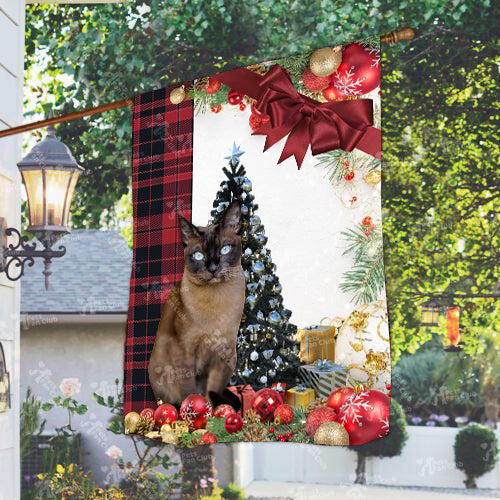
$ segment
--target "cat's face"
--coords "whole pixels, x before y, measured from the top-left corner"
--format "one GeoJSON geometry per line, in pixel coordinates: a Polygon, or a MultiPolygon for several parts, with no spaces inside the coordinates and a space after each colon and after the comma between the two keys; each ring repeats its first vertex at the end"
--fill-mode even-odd
{"type": "Polygon", "coordinates": [[[212,284],[227,280],[234,276],[241,266],[241,238],[239,233],[241,226],[241,213],[240,204],[234,200],[228,207],[220,224],[206,227],[195,226],[179,215],[185,262],[189,279],[199,284],[212,284]]]}

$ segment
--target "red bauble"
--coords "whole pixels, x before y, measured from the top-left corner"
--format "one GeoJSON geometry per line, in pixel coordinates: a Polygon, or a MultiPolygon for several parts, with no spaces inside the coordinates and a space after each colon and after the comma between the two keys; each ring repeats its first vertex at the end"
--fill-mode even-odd
{"type": "Polygon", "coordinates": [[[169,404],[161,404],[156,410],[154,414],[154,419],[156,424],[160,429],[163,424],[170,424],[174,421],[178,419],[178,413],[175,407],[169,404]]]}
{"type": "Polygon", "coordinates": [[[332,76],[332,85],[346,95],[351,96],[366,94],[378,87],[380,84],[380,51],[369,46],[364,46],[357,43],[352,43],[345,48],[342,53],[342,62],[335,73],[332,76]]]}
{"type": "Polygon", "coordinates": [[[247,107],[246,104],[242,103],[241,103],[239,107],[240,111],[244,111],[246,108],[247,107]]]}
{"type": "Polygon", "coordinates": [[[239,414],[234,413],[226,416],[224,423],[225,430],[230,434],[233,434],[241,431],[243,427],[244,421],[243,423],[243,419],[239,414]]]}
{"type": "Polygon", "coordinates": [[[212,77],[210,77],[209,80],[209,84],[206,90],[206,93],[209,94],[214,94],[219,90],[221,86],[221,82],[212,77]]]}
{"type": "Polygon", "coordinates": [[[332,409],[327,407],[320,407],[313,410],[308,416],[306,420],[306,432],[311,439],[314,439],[314,435],[316,431],[320,425],[326,422],[332,422],[337,421],[337,416],[336,412],[332,409]]]}
{"type": "Polygon", "coordinates": [[[153,419],[155,414],[155,412],[153,409],[149,408],[146,408],[142,410],[140,414],[141,417],[145,417],[149,419],[153,419]]]}
{"type": "Polygon", "coordinates": [[[310,68],[311,67],[307,67],[303,73],[302,78],[303,83],[306,88],[311,91],[319,91],[324,89],[329,86],[331,79],[331,75],[324,77],[319,77],[313,74],[310,68]]]}
{"type": "Polygon", "coordinates": [[[362,222],[363,226],[371,226],[372,224],[372,218],[369,216],[367,216],[363,218],[362,222]]]}
{"type": "Polygon", "coordinates": [[[347,95],[343,92],[334,86],[330,85],[322,91],[324,97],[329,101],[336,101],[343,100],[347,99],[347,95]]]}
{"type": "Polygon", "coordinates": [[[345,180],[350,181],[355,177],[354,171],[351,170],[351,171],[346,172],[344,175],[345,180]]]}
{"type": "Polygon", "coordinates": [[[231,89],[228,93],[227,99],[228,103],[232,105],[236,105],[240,104],[243,100],[244,96],[245,95],[233,89],[231,89]]]}
{"type": "Polygon", "coordinates": [[[207,420],[212,414],[212,405],[207,399],[200,395],[197,394],[191,395],[186,398],[181,405],[179,414],[181,419],[188,422],[190,429],[197,429],[204,428],[207,422],[207,420]]]}
{"type": "Polygon", "coordinates": [[[340,408],[338,421],[343,425],[349,434],[349,439],[350,445],[360,445],[384,436],[389,433],[390,405],[390,398],[385,394],[376,390],[368,390],[353,393],[340,408]]]}
{"type": "Polygon", "coordinates": [[[230,414],[235,413],[235,411],[231,405],[227,404],[221,404],[216,407],[213,412],[213,416],[218,419],[223,418],[230,414]]]}
{"type": "Polygon", "coordinates": [[[282,424],[286,425],[291,424],[294,418],[294,411],[293,409],[290,405],[286,404],[281,404],[281,405],[277,407],[274,413],[274,418],[280,418],[282,423],[282,424]]]}
{"type": "Polygon", "coordinates": [[[343,386],[336,389],[332,392],[328,398],[327,403],[327,407],[331,408],[338,413],[339,409],[345,402],[354,392],[352,388],[345,386],[343,386]]]}
{"type": "Polygon", "coordinates": [[[217,438],[214,434],[210,432],[205,432],[201,437],[201,439],[202,443],[207,444],[216,443],[218,442],[217,438]]]}
{"type": "Polygon", "coordinates": [[[270,117],[267,115],[258,116],[254,114],[252,114],[249,119],[249,124],[253,131],[254,131],[258,130],[261,126],[270,121],[270,117]]]}
{"type": "Polygon", "coordinates": [[[253,398],[251,405],[251,409],[255,411],[260,417],[263,424],[271,421],[274,419],[274,412],[279,405],[283,404],[283,400],[278,392],[272,389],[264,388],[257,391],[253,398]]]}

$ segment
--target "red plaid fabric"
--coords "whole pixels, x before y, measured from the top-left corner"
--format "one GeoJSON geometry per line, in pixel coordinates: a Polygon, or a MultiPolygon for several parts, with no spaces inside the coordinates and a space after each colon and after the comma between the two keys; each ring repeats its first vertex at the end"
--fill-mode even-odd
{"type": "MultiPolygon", "coordinates": [[[[177,213],[191,221],[192,195],[193,120],[193,100],[186,100],[179,105],[172,105],[168,97],[173,87],[151,91],[135,97],[133,109],[133,147],[132,170],[133,208],[133,228],[134,244],[126,340],[125,344],[124,403],[125,414],[131,411],[139,412],[146,407],[156,407],[156,402],[148,379],[147,366],[154,342],[163,304],[174,286],[182,278],[184,266],[183,251],[177,213]]],[[[184,85],[189,89],[190,81],[184,85]]]]}

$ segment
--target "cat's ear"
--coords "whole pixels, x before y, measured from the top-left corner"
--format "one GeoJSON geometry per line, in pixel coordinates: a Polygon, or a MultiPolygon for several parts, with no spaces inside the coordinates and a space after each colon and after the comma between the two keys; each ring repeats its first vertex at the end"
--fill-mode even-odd
{"type": "Polygon", "coordinates": [[[241,207],[239,201],[235,200],[227,208],[222,220],[221,224],[222,228],[230,228],[234,233],[238,234],[241,228],[241,207]]]}
{"type": "Polygon", "coordinates": [[[184,248],[188,243],[189,239],[194,238],[198,238],[201,236],[199,232],[195,226],[182,216],[179,213],[178,216],[181,232],[182,237],[182,241],[184,248]]]}

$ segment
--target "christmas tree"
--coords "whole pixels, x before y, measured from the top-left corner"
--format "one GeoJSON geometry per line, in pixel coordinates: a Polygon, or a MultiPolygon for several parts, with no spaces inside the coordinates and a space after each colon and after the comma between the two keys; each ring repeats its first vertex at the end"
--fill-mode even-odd
{"type": "Polygon", "coordinates": [[[283,307],[282,287],[276,274],[276,267],[271,258],[271,252],[265,247],[267,240],[260,218],[257,214],[258,205],[254,203],[251,181],[247,178],[244,166],[240,164],[240,156],[244,153],[234,143],[230,154],[228,167],[222,167],[227,179],[221,183],[213,207],[211,224],[218,224],[229,204],[235,199],[241,203],[242,239],[242,264],[246,279],[246,296],[244,310],[238,334],[237,345],[237,364],[231,381],[231,385],[249,384],[255,389],[266,386],[270,387],[273,382],[295,384],[299,363],[298,346],[293,338],[298,328],[289,322],[291,311],[283,307]]]}

